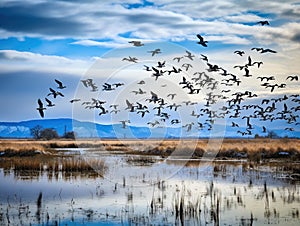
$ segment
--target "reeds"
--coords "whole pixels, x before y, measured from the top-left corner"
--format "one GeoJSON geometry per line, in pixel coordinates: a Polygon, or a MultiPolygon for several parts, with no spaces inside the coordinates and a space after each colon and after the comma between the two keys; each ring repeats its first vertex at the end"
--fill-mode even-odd
{"type": "Polygon", "coordinates": [[[46,158],[41,156],[39,157],[22,157],[8,158],[3,161],[0,161],[0,167],[7,171],[13,170],[15,175],[19,177],[30,175],[32,179],[34,175],[36,178],[44,172],[48,173],[49,175],[61,173],[67,174],[70,173],[78,173],[82,175],[97,175],[101,177],[105,174],[107,167],[104,161],[100,159],[94,159],[90,160],[79,158],[72,157],[56,158],[46,158]]]}

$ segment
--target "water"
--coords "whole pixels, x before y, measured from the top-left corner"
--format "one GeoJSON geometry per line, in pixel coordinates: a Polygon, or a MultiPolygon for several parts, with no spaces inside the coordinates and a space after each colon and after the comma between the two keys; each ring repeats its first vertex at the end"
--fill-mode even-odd
{"type": "Polygon", "coordinates": [[[295,178],[291,178],[289,172],[282,170],[282,163],[276,163],[257,166],[241,161],[221,161],[217,162],[205,161],[197,161],[189,162],[186,166],[186,160],[182,159],[171,160],[158,157],[138,156],[131,156],[118,153],[101,152],[97,150],[70,149],[65,155],[73,155],[75,150],[86,162],[96,158],[104,160],[107,169],[103,177],[86,173],[47,172],[42,170],[38,173],[22,172],[0,168],[0,225],[37,225],[41,224],[60,225],[130,225],[134,224],[145,225],[172,225],[176,224],[195,225],[263,225],[271,224],[278,225],[300,225],[299,207],[300,199],[300,183],[295,178]],[[42,196],[41,203],[37,203],[40,192],[42,196]]]}

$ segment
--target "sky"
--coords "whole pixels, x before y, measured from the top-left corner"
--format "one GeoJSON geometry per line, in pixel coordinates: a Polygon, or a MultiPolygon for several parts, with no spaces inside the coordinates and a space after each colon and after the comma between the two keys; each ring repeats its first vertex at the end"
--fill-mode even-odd
{"type": "MultiPolygon", "coordinates": [[[[74,98],[82,98],[86,89],[80,80],[93,77],[100,87],[105,82],[125,82],[129,92],[137,88],[134,84],[139,80],[151,78],[151,74],[147,73],[142,66],[146,64],[151,65],[166,58],[169,67],[176,65],[173,57],[185,55],[187,49],[196,56],[193,65],[203,71],[207,70],[206,62],[200,59],[201,54],[208,56],[210,63],[217,64],[231,72],[240,76],[244,84],[240,87],[235,87],[236,91],[247,89],[263,98],[276,98],[276,95],[285,95],[299,94],[299,82],[286,81],[286,76],[300,74],[300,1],[286,0],[259,1],[215,0],[168,1],[164,0],[151,1],[133,0],[73,1],[63,0],[57,1],[43,0],[27,1],[1,0],[0,5],[0,102],[1,107],[0,121],[21,121],[40,118],[37,108],[37,99],[46,97],[50,87],[56,88],[55,78],[61,81],[68,87],[63,90],[64,98],[58,97],[54,100],[56,107],[45,111],[45,118],[77,117],[83,120],[95,119],[95,112],[89,113],[68,101],[74,98]],[[278,83],[289,82],[286,89],[277,90],[276,94],[260,86],[256,76],[276,76],[278,83]],[[240,71],[232,66],[246,64],[248,55],[256,60],[265,62],[261,67],[251,70],[253,77],[245,80],[240,71]],[[254,47],[261,47],[276,50],[277,54],[267,53],[263,55],[250,49],[254,47]],[[208,43],[208,48],[198,44],[197,34],[201,34],[208,43]],[[161,55],[152,57],[148,52],[159,47],[162,51],[161,55]],[[139,63],[135,64],[122,59],[131,56],[138,57],[139,63]],[[135,47],[128,42],[133,40],[141,41],[145,46],[135,47]],[[243,57],[233,53],[236,49],[246,51],[243,57]],[[270,25],[262,26],[256,22],[268,20],[270,25]]],[[[131,97],[124,94],[124,89],[118,93],[87,93],[86,99],[99,96],[126,106],[124,100],[131,97]]],[[[183,75],[191,77],[191,72],[187,72],[176,79],[167,77],[165,82],[174,84],[167,92],[175,91],[183,94],[182,98],[188,96],[178,84],[183,75]]],[[[147,92],[153,91],[157,85],[152,79],[147,86],[147,92]]],[[[108,123],[112,119],[106,116],[96,120],[108,123]]],[[[199,101],[195,95],[187,98],[199,101]]],[[[166,78],[159,78],[160,83],[166,78]]]]}

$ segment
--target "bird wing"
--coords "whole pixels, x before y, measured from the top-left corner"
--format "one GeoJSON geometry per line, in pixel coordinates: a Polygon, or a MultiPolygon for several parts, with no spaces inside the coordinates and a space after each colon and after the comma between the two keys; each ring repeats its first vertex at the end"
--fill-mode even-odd
{"type": "Polygon", "coordinates": [[[42,109],[39,109],[39,113],[42,118],[44,117],[44,113],[42,109]]]}
{"type": "Polygon", "coordinates": [[[38,101],[39,108],[43,108],[43,104],[41,100],[39,98],[38,101]]]}
{"type": "Polygon", "coordinates": [[[202,42],[204,41],[203,37],[199,34],[197,34],[197,36],[201,43],[202,42]]]}
{"type": "Polygon", "coordinates": [[[104,82],[105,86],[108,86],[106,87],[110,89],[111,88],[111,84],[105,83],[104,82]]]}
{"type": "Polygon", "coordinates": [[[126,105],[127,103],[128,107],[131,107],[132,105],[127,99],[126,101],[126,105]]]}
{"type": "Polygon", "coordinates": [[[55,78],[55,82],[60,86],[63,86],[62,82],[56,79],[55,78]]]}
{"type": "Polygon", "coordinates": [[[100,109],[103,111],[101,112],[105,112],[105,108],[103,106],[99,106],[99,110],[100,109]]]}
{"type": "Polygon", "coordinates": [[[261,52],[265,52],[278,53],[274,50],[270,49],[265,49],[261,52]]]}
{"type": "Polygon", "coordinates": [[[151,68],[157,73],[159,73],[159,70],[154,67],[151,68]]]}
{"type": "Polygon", "coordinates": [[[251,66],[252,62],[252,60],[250,56],[248,56],[248,65],[251,66]]]}
{"type": "Polygon", "coordinates": [[[150,91],[150,92],[152,96],[152,97],[157,98],[158,97],[157,94],[153,93],[155,92],[150,91]]]}
{"type": "Polygon", "coordinates": [[[45,99],[50,106],[52,103],[48,98],[45,98],[45,99]]]}

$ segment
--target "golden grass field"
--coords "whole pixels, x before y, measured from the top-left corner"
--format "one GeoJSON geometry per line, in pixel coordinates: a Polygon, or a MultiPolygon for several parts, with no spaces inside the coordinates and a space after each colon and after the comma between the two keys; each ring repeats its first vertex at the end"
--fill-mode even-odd
{"type": "Polygon", "coordinates": [[[53,140],[49,141],[39,140],[11,140],[7,139],[0,140],[0,152],[7,151],[7,150],[16,152],[23,151],[32,151],[37,150],[43,152],[53,152],[55,148],[87,147],[103,148],[108,151],[127,151],[132,152],[133,150],[136,152],[154,149],[159,152],[159,151],[174,150],[175,148],[179,149],[200,151],[204,152],[209,151],[217,151],[221,153],[231,151],[240,152],[255,153],[264,151],[273,153],[281,151],[294,152],[300,153],[300,139],[272,139],[263,138],[259,139],[227,139],[221,140],[207,139],[191,140],[193,139],[175,140],[97,140],[53,140]]]}
{"type": "MultiPolygon", "coordinates": [[[[179,140],[82,140],[53,140],[49,141],[37,140],[6,140],[0,140],[0,168],[19,170],[20,172],[27,171],[32,171],[41,172],[44,168],[48,172],[59,172],[88,173],[94,175],[94,168],[99,169],[100,176],[104,175],[107,167],[105,163],[102,159],[96,159],[91,162],[87,162],[79,156],[70,154],[66,156],[55,148],[65,148],[66,151],[70,148],[94,148],[93,151],[107,151],[113,154],[124,154],[132,155],[134,161],[147,164],[152,155],[164,157],[173,156],[167,160],[188,159],[188,164],[194,164],[193,160],[204,159],[226,160],[232,159],[237,160],[241,159],[246,160],[245,164],[249,164],[258,166],[267,163],[273,163],[284,164],[285,168],[294,172],[300,172],[300,139],[226,139],[222,140],[206,139],[193,140],[189,139],[179,140]],[[268,160],[276,159],[276,161],[270,161],[268,160]]],[[[195,164],[200,164],[197,160],[195,164]]]]}

